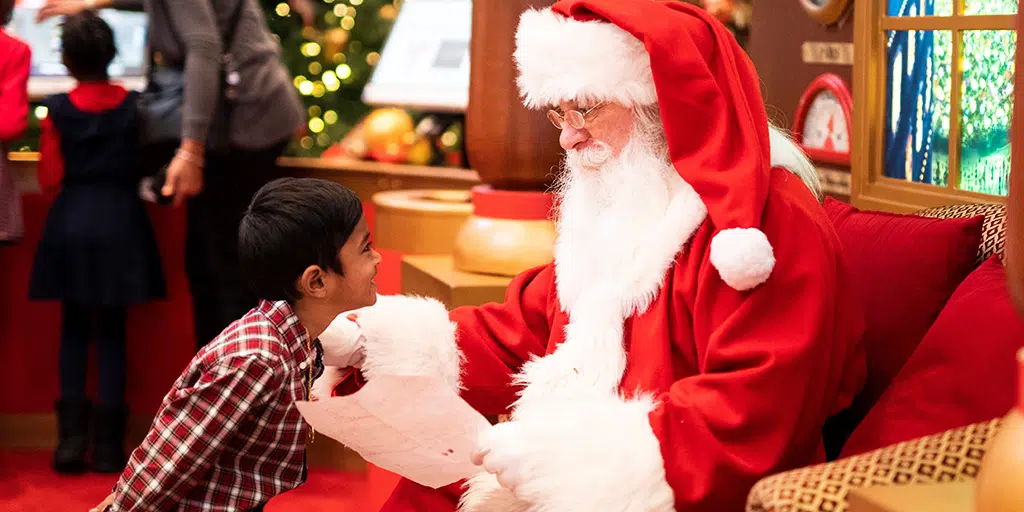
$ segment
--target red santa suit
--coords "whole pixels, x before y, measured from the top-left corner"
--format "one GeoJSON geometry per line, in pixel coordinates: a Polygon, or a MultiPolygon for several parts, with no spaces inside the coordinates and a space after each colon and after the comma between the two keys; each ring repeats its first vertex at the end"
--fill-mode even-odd
{"type": "Polygon", "coordinates": [[[641,0],[563,0],[549,9],[524,13],[517,35],[518,82],[528,107],[548,106],[562,100],[611,101],[634,106],[658,102],[673,166],[680,173],[663,216],[649,225],[635,226],[645,243],[613,272],[592,263],[603,255],[586,253],[561,226],[553,264],[525,272],[510,283],[504,303],[448,310],[432,299],[388,295],[357,315],[367,354],[361,370],[368,380],[382,374],[424,374],[442,377],[482,414],[512,413],[511,422],[497,426],[513,434],[517,485],[513,494],[488,473],[437,491],[402,480],[384,511],[454,510],[460,503],[463,510],[626,511],[742,511],[749,488],[760,478],[782,470],[824,461],[821,430],[826,418],[848,405],[863,381],[865,366],[858,342],[863,323],[835,232],[814,194],[787,166],[807,165],[779,134],[770,134],[754,68],[725,27],[699,9],[681,2],[641,0]]]}

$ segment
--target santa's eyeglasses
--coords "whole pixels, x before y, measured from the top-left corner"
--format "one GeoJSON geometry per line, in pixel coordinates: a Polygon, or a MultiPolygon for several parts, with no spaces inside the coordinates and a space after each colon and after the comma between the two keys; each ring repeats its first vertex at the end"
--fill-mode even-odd
{"type": "Polygon", "coordinates": [[[587,116],[591,115],[594,111],[605,104],[603,101],[583,112],[576,110],[570,110],[562,114],[555,110],[548,110],[547,117],[557,129],[564,129],[565,124],[575,129],[580,130],[584,128],[587,116]]]}

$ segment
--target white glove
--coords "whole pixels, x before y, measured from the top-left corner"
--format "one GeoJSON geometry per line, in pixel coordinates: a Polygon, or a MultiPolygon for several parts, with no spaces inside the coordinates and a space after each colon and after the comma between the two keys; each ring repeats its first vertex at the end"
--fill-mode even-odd
{"type": "Polygon", "coordinates": [[[510,421],[495,425],[483,431],[479,436],[477,444],[477,449],[472,455],[472,463],[481,466],[489,473],[494,474],[501,486],[515,493],[516,487],[523,483],[525,467],[524,455],[526,455],[524,433],[520,422],[510,421]]]}
{"type": "Polygon", "coordinates": [[[531,407],[529,417],[498,424],[483,431],[478,437],[477,448],[470,460],[495,476],[499,484],[536,510],[611,510],[627,512],[667,512],[675,509],[673,492],[667,481],[658,440],[653,432],[648,419],[653,403],[650,399],[624,400],[616,397],[557,402],[531,407]]]}
{"type": "Polygon", "coordinates": [[[365,360],[364,338],[358,325],[355,321],[355,314],[340,314],[325,330],[318,338],[323,349],[323,366],[334,366],[342,368],[352,367],[359,368],[365,360]]]}

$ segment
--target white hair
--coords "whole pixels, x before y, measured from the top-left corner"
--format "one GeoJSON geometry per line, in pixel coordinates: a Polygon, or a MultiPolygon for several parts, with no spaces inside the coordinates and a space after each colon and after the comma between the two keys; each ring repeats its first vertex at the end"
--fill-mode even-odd
{"type": "MultiPolygon", "coordinates": [[[[824,197],[819,175],[816,168],[806,155],[786,132],[773,124],[769,124],[769,132],[771,165],[785,168],[801,179],[819,202],[823,201],[824,197]]],[[[653,152],[669,161],[668,146],[658,104],[637,107],[635,111],[635,131],[644,135],[648,142],[654,146],[653,152]]]]}
{"type": "Polygon", "coordinates": [[[819,175],[816,168],[804,152],[784,130],[769,123],[769,129],[771,160],[771,165],[785,168],[800,178],[820,202],[824,200],[824,195],[819,175]]]}

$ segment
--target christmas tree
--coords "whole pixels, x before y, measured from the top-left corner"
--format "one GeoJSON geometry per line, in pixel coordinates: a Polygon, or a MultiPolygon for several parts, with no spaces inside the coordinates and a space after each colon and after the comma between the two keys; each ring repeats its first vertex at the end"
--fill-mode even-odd
{"type": "Polygon", "coordinates": [[[308,133],[291,147],[290,153],[297,156],[317,156],[343,138],[371,109],[360,100],[364,86],[368,81],[380,56],[380,52],[400,8],[402,0],[313,0],[312,25],[304,26],[303,21],[287,2],[264,0],[267,22],[282,46],[282,59],[294,78],[293,82],[303,99],[309,116],[308,133]]]}

